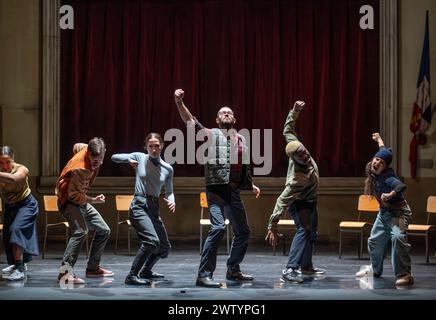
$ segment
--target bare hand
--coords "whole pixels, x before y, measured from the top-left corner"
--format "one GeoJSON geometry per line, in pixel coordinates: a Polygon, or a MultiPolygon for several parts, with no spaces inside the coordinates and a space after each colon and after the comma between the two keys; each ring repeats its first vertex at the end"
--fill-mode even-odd
{"type": "Polygon", "coordinates": [[[304,101],[297,101],[294,103],[293,110],[300,112],[298,111],[300,111],[304,109],[305,103],[304,101]]]}
{"type": "Polygon", "coordinates": [[[259,188],[253,184],[253,187],[252,192],[256,194],[256,200],[260,195],[261,191],[260,188],[259,188]]]}
{"type": "Polygon", "coordinates": [[[102,194],[98,195],[97,197],[93,198],[93,203],[105,203],[105,196],[102,194]]]}
{"type": "Polygon", "coordinates": [[[135,160],[131,160],[130,158],[129,163],[129,165],[134,169],[136,170],[138,166],[138,162],[135,160]]]}
{"type": "Polygon", "coordinates": [[[381,196],[381,200],[384,202],[388,201],[393,198],[396,194],[395,191],[391,191],[390,193],[383,193],[381,196]]]}
{"type": "Polygon", "coordinates": [[[76,143],[73,147],[73,154],[75,154],[82,150],[83,148],[87,148],[88,145],[84,143],[76,143]]]}
{"type": "Polygon", "coordinates": [[[174,94],[176,104],[180,102],[182,102],[184,95],[184,91],[181,89],[177,89],[174,94]]]}
{"type": "Polygon", "coordinates": [[[379,133],[377,132],[372,134],[372,139],[377,142],[377,141],[381,139],[381,137],[379,133]]]}
{"type": "Polygon", "coordinates": [[[167,199],[165,197],[164,200],[165,201],[167,202],[167,205],[169,209],[172,213],[175,213],[175,204],[167,199]]]}
{"type": "Polygon", "coordinates": [[[266,236],[265,241],[266,241],[272,246],[276,246],[278,243],[278,232],[275,230],[271,230],[273,229],[269,230],[266,236]]]}

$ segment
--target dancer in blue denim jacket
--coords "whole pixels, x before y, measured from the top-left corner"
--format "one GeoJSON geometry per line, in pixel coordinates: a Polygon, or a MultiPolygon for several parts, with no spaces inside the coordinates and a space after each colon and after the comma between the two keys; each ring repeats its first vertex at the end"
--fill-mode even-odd
{"type": "Polygon", "coordinates": [[[411,271],[411,260],[409,252],[411,247],[406,238],[406,230],[411,220],[412,214],[411,210],[404,197],[404,191],[407,187],[396,175],[393,169],[389,167],[393,156],[391,149],[385,147],[384,143],[379,133],[374,133],[371,138],[378,143],[379,150],[366,167],[365,193],[374,196],[379,203],[380,209],[368,240],[368,249],[371,260],[371,266],[366,266],[356,273],[357,278],[372,274],[375,277],[380,277],[383,272],[383,263],[386,247],[390,239],[392,243],[392,265],[396,278],[396,286],[412,285],[414,281],[411,271]]]}

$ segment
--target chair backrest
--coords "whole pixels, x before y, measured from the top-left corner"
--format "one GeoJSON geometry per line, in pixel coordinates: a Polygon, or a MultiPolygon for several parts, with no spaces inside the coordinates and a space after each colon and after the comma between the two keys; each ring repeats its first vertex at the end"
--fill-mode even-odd
{"type": "Polygon", "coordinates": [[[200,204],[201,210],[200,215],[200,219],[203,219],[204,209],[208,208],[208,206],[207,197],[205,192],[201,192],[200,195],[200,204]]]}
{"type": "Polygon", "coordinates": [[[430,213],[436,213],[436,196],[429,196],[427,200],[427,212],[430,213]]]}
{"type": "Polygon", "coordinates": [[[200,195],[200,206],[203,208],[207,208],[208,206],[207,197],[205,192],[201,192],[200,195]]]}
{"type": "Polygon", "coordinates": [[[430,217],[432,214],[436,214],[436,196],[429,196],[427,200],[427,210],[426,208],[427,214],[427,225],[428,225],[430,221],[430,217]]]}
{"type": "Polygon", "coordinates": [[[51,212],[57,212],[59,211],[58,206],[58,197],[55,195],[45,195],[43,196],[44,204],[44,209],[46,213],[51,212]]]}
{"type": "Polygon", "coordinates": [[[116,195],[115,197],[116,203],[116,207],[117,211],[128,211],[130,207],[130,205],[133,199],[133,195],[116,195]]]}
{"type": "Polygon", "coordinates": [[[361,195],[359,196],[358,205],[358,213],[359,211],[358,221],[360,221],[361,213],[364,212],[369,212],[374,213],[379,211],[379,204],[375,197],[374,196],[366,195],[361,195]]]}

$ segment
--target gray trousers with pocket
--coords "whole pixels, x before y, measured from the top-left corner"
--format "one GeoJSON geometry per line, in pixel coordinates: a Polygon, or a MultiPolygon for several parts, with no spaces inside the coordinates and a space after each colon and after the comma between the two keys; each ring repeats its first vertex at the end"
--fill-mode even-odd
{"type": "Polygon", "coordinates": [[[68,221],[71,231],[71,235],[64,253],[62,264],[67,263],[73,267],[76,262],[83,244],[85,241],[88,234],[89,230],[95,231],[94,237],[91,244],[91,249],[87,266],[87,269],[94,270],[98,268],[105,247],[110,235],[110,229],[100,214],[91,204],[87,203],[82,205],[78,205],[67,201],[64,205],[60,206],[60,211],[64,218],[68,221]]]}

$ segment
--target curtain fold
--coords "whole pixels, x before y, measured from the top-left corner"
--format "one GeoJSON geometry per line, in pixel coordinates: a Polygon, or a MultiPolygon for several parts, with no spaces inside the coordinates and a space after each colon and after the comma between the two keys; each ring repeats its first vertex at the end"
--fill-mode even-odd
{"type": "MultiPolygon", "coordinates": [[[[371,157],[376,148],[371,142],[371,133],[379,130],[379,55],[378,0],[328,0],[174,1],[69,0],[68,4],[74,8],[75,29],[61,31],[61,165],[70,159],[73,144],[78,141],[85,142],[95,136],[102,136],[107,144],[107,158],[100,175],[131,175],[131,170],[109,163],[111,153],[141,151],[145,134],[151,131],[162,133],[171,128],[178,128],[185,132],[185,127],[177,111],[173,97],[174,90],[182,87],[185,91],[185,103],[193,114],[206,126],[214,127],[218,107],[228,105],[235,111],[238,129],[273,129],[271,176],[286,176],[287,160],[284,150],[285,144],[282,134],[284,121],[291,105],[298,99],[306,101],[307,105],[297,124],[297,134],[319,164],[321,176],[362,176],[365,164],[371,157]],[[359,6],[370,4],[374,7],[376,26],[374,30],[359,29],[359,6]]],[[[202,168],[198,165],[175,165],[175,176],[202,176],[202,168]]]]}

